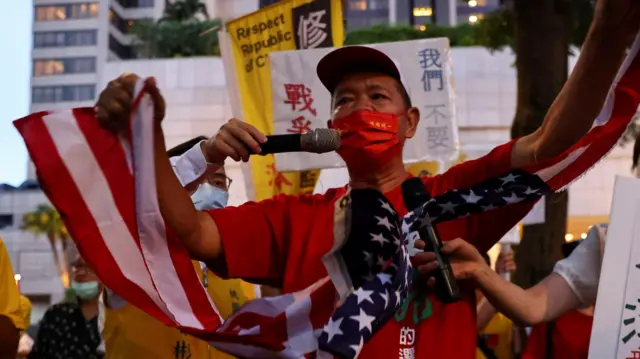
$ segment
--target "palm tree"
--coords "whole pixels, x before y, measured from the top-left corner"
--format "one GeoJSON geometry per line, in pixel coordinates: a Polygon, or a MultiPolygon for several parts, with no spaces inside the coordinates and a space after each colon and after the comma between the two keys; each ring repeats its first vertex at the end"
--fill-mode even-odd
{"type": "Polygon", "coordinates": [[[45,204],[40,204],[35,211],[25,214],[22,221],[21,229],[39,235],[45,235],[47,238],[51,247],[55,263],[62,283],[65,288],[69,288],[69,269],[70,263],[68,257],[68,253],[69,236],[67,230],[62,221],[58,212],[52,206],[45,204]],[[61,254],[58,250],[57,242],[60,242],[62,249],[61,254]]]}
{"type": "Polygon", "coordinates": [[[164,14],[160,20],[161,21],[173,21],[180,22],[192,20],[197,20],[197,15],[202,15],[205,19],[209,19],[208,11],[205,4],[199,0],[178,0],[171,3],[167,1],[165,7],[164,14]]]}

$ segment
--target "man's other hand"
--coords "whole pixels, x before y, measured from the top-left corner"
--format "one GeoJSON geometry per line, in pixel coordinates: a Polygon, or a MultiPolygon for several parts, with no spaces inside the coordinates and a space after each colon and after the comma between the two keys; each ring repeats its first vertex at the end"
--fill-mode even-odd
{"type": "Polygon", "coordinates": [[[636,0],[597,0],[594,18],[595,26],[603,26],[608,29],[615,30],[618,36],[632,38],[637,34],[640,23],[640,3],[636,0]]]}
{"type": "MultiPolygon", "coordinates": [[[[106,129],[115,133],[121,133],[126,130],[132,107],[134,91],[136,84],[140,78],[138,75],[128,73],[122,75],[109,83],[107,87],[100,94],[95,107],[96,111],[96,116],[101,126],[106,129]]],[[[151,77],[145,80],[146,84],[146,90],[151,97],[154,104],[154,119],[158,122],[162,121],[165,115],[165,102],[157,86],[155,78],[151,77]]]]}

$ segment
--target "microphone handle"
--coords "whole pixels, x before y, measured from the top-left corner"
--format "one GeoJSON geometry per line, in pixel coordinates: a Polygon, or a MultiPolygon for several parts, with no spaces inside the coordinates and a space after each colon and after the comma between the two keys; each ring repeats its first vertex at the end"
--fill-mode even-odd
{"type": "Polygon", "coordinates": [[[301,142],[301,134],[283,134],[279,135],[274,135],[266,136],[268,141],[261,145],[261,151],[260,155],[265,155],[270,154],[290,152],[298,152],[302,151],[301,142]]]}
{"type": "Polygon", "coordinates": [[[426,246],[425,250],[434,252],[439,266],[438,270],[434,274],[436,282],[435,289],[437,297],[443,302],[447,304],[455,302],[460,299],[460,294],[458,286],[450,264],[448,258],[440,252],[442,244],[440,240],[435,226],[431,225],[422,227],[418,230],[421,239],[425,241],[426,246]]]}

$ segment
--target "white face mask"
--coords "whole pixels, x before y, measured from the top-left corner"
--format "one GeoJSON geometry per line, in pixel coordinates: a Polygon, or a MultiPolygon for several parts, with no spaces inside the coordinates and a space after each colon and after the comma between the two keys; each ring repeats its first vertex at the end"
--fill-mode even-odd
{"type": "Polygon", "coordinates": [[[215,187],[208,183],[202,183],[193,194],[191,198],[197,210],[208,210],[212,209],[223,208],[227,206],[228,200],[228,192],[221,189],[215,187]]]}

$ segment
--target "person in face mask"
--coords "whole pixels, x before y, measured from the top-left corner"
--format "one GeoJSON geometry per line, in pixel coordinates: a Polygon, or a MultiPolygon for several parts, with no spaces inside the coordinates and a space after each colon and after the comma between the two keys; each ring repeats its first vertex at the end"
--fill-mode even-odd
{"type": "MultiPolygon", "coordinates": [[[[281,195],[261,201],[223,209],[195,211],[180,183],[174,180],[172,164],[160,145],[155,147],[157,193],[163,217],[192,256],[206,262],[208,268],[223,277],[246,279],[254,283],[276,287],[284,293],[294,293],[328,276],[322,258],[334,247],[334,235],[344,230],[334,213],[352,189],[374,189],[382,193],[393,206],[393,213],[403,217],[407,212],[400,185],[409,178],[402,159],[404,142],[416,135],[421,117],[432,120],[437,101],[424,110],[413,107],[407,89],[393,60],[384,53],[370,47],[348,46],[335,49],[321,59],[316,70],[320,81],[331,95],[331,118],[327,125],[342,133],[341,147],[337,152],[344,160],[350,175],[348,187],[329,189],[325,194],[292,196],[281,195]]],[[[467,189],[485,180],[502,176],[513,170],[537,164],[561,154],[579,141],[590,128],[602,107],[626,51],[626,35],[637,33],[636,11],[640,8],[636,2],[601,0],[589,37],[582,48],[582,56],[539,129],[531,134],[499,146],[483,157],[458,165],[437,176],[421,178],[426,190],[433,197],[458,189],[467,189]],[[607,56],[589,56],[593,52],[607,56]]],[[[460,282],[461,300],[451,304],[442,303],[430,292],[410,293],[399,314],[384,323],[380,330],[357,352],[359,358],[448,358],[471,359],[475,357],[476,343],[475,299],[473,286],[460,282]]],[[[249,124],[239,119],[231,119],[213,136],[194,148],[202,154],[183,162],[181,170],[197,178],[210,166],[222,166],[227,158],[247,162],[252,154],[259,154],[268,137],[249,124]]],[[[465,238],[482,252],[487,251],[527,214],[534,202],[516,202],[484,213],[437,224],[440,237],[444,242],[457,238],[465,238]]],[[[140,78],[134,74],[126,74],[111,82],[101,94],[96,105],[96,118],[103,128],[118,133],[126,130],[132,104],[133,89],[140,78]]],[[[146,79],[145,89],[153,100],[156,138],[163,138],[161,122],[166,111],[165,103],[155,79],[146,79]]],[[[424,53],[430,50],[431,58],[414,54],[416,65],[447,67],[435,49],[424,49],[424,53]]],[[[418,253],[413,257],[419,275],[430,272],[424,265],[435,256],[431,253],[418,253]]],[[[443,203],[442,208],[457,215],[466,209],[453,203],[443,203]]],[[[416,85],[412,90],[429,98],[430,92],[416,85]]],[[[465,195],[467,202],[478,201],[477,195],[472,192],[465,195]]],[[[438,136],[437,128],[431,127],[426,136],[438,136]]],[[[417,249],[424,249],[423,241],[415,241],[417,249]]],[[[438,74],[427,69],[423,78],[438,74]]],[[[251,164],[254,171],[260,171],[257,161],[251,164]]]]}
{"type": "MultiPolygon", "coordinates": [[[[105,359],[134,359],[143,358],[166,359],[232,359],[230,355],[217,350],[205,342],[183,333],[179,329],[167,326],[158,320],[129,304],[107,288],[103,297],[101,332],[104,338],[105,359]]],[[[198,146],[206,137],[196,137],[167,151],[173,165],[176,176],[189,194],[194,206],[199,210],[213,210],[226,207],[229,198],[228,191],[232,181],[226,174],[224,167],[204,166],[208,168],[202,175],[195,175],[189,171],[179,171],[179,169],[188,168],[191,160],[202,156],[198,146]]],[[[224,320],[241,306],[256,296],[256,287],[240,280],[224,280],[208,271],[199,261],[193,261],[193,265],[224,320]]]]}
{"type": "Polygon", "coordinates": [[[102,354],[97,349],[101,341],[98,325],[98,300],[102,289],[102,285],[95,273],[78,254],[71,265],[71,288],[75,294],[76,300],[55,305],[48,309],[40,323],[36,339],[31,351],[28,355],[28,359],[93,359],[102,358],[102,354]]]}

